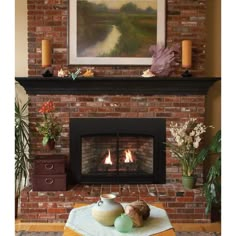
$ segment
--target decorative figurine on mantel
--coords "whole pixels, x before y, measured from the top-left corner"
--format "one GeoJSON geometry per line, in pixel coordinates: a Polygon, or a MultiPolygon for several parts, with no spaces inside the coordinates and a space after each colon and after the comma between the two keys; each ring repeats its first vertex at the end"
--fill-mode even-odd
{"type": "Polygon", "coordinates": [[[94,75],[93,69],[91,68],[87,68],[86,70],[82,75],[82,76],[87,77],[93,77],[94,75]]]}
{"type": "Polygon", "coordinates": [[[140,76],[145,77],[153,77],[156,75],[152,73],[150,69],[148,69],[142,72],[144,73],[140,76]]]}
{"type": "Polygon", "coordinates": [[[73,80],[75,80],[81,72],[81,69],[80,68],[76,68],[78,69],[73,73],[71,73],[71,76],[73,80]]]}
{"type": "Polygon", "coordinates": [[[61,78],[68,77],[69,76],[69,72],[68,69],[65,69],[61,68],[58,72],[58,77],[63,77],[61,78]]]}
{"type": "Polygon", "coordinates": [[[77,70],[75,72],[71,73],[71,76],[74,81],[77,77],[93,77],[94,75],[94,68],[90,67],[91,68],[77,68],[77,70]]]}
{"type": "Polygon", "coordinates": [[[158,45],[152,45],[149,49],[149,50],[152,54],[152,64],[150,70],[153,74],[160,76],[169,76],[174,69],[174,65],[176,65],[177,64],[176,59],[176,53],[180,52],[179,51],[179,44],[175,44],[174,46],[168,48],[161,44],[156,44],[158,45]]]}

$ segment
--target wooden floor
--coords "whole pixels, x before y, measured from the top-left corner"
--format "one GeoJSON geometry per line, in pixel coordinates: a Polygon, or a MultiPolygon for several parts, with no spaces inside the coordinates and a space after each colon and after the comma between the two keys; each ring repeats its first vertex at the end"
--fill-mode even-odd
{"type": "MultiPolygon", "coordinates": [[[[221,223],[216,223],[205,223],[201,224],[187,223],[174,223],[172,224],[175,229],[175,231],[179,232],[183,231],[188,232],[221,232],[221,223]]],[[[22,230],[29,231],[57,231],[63,231],[64,227],[64,223],[28,223],[20,222],[20,220],[16,220],[15,223],[15,230],[18,231],[22,230]]]]}

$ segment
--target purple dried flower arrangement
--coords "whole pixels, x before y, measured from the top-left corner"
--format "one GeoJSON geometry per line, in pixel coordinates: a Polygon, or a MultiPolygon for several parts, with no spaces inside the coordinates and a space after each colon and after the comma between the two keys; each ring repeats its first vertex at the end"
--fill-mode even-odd
{"type": "Polygon", "coordinates": [[[152,59],[153,57],[152,63],[152,67],[151,65],[150,71],[156,75],[163,76],[169,76],[174,69],[174,67],[173,66],[177,64],[176,59],[176,55],[179,51],[180,47],[179,44],[176,44],[169,48],[159,44],[155,45],[150,46],[149,50],[152,54],[152,59]]]}

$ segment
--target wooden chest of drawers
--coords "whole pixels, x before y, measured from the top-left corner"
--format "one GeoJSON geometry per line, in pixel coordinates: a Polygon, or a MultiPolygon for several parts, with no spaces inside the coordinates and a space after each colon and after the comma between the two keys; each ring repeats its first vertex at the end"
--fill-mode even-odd
{"type": "Polygon", "coordinates": [[[52,155],[39,155],[35,158],[33,166],[33,175],[32,177],[33,191],[65,191],[66,189],[67,184],[66,177],[66,156],[64,155],[54,155],[50,154],[52,155]]]}

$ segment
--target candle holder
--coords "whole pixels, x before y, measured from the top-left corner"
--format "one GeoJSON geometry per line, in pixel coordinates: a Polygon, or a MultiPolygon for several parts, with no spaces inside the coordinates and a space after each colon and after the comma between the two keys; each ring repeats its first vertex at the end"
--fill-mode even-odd
{"type": "Polygon", "coordinates": [[[51,67],[47,67],[43,69],[42,73],[41,73],[43,77],[52,77],[53,75],[53,68],[51,67]]]}
{"type": "Polygon", "coordinates": [[[192,75],[187,68],[182,74],[182,77],[191,77],[192,75]]]}

